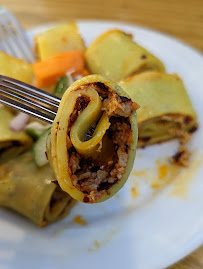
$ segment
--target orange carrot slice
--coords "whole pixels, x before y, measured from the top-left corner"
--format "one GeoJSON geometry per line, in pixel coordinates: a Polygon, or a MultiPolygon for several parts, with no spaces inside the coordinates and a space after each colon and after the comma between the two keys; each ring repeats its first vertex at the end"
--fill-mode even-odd
{"type": "Polygon", "coordinates": [[[85,63],[84,56],[82,52],[80,51],[68,51],[70,52],[65,52],[57,54],[56,54],[52,57],[46,60],[34,63],[33,66],[34,73],[36,77],[37,82],[36,80],[37,87],[43,87],[52,85],[56,83],[58,78],[59,78],[65,75],[67,71],[72,71],[73,74],[78,74],[83,72],[85,63]]]}

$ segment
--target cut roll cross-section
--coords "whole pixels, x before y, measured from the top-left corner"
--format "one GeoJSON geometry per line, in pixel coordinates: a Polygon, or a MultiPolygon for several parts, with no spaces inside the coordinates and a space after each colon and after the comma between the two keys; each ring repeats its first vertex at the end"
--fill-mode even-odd
{"type": "Polygon", "coordinates": [[[9,208],[20,213],[38,225],[43,226],[56,221],[64,217],[69,213],[70,209],[76,202],[67,193],[62,191],[58,184],[55,184],[55,178],[51,167],[47,165],[41,168],[37,168],[33,161],[33,156],[31,150],[21,155],[16,159],[10,160],[6,163],[0,165],[0,206],[9,208]]]}
{"type": "Polygon", "coordinates": [[[138,111],[138,122],[139,130],[138,147],[144,147],[152,144],[159,143],[178,137],[182,145],[189,139],[191,135],[197,128],[197,117],[192,105],[192,104],[181,80],[176,74],[171,75],[157,72],[146,72],[129,78],[119,83],[120,86],[131,96],[132,100],[136,100],[140,105],[141,107],[138,111]]]}
{"type": "Polygon", "coordinates": [[[60,187],[74,198],[85,203],[90,203],[101,202],[111,197],[123,186],[127,179],[133,166],[137,141],[138,131],[137,126],[136,109],[140,107],[129,98],[129,97],[118,85],[98,75],[89,75],[77,81],[70,86],[63,96],[55,119],[52,125],[50,137],[48,135],[47,146],[48,158],[51,163],[60,187]]]}

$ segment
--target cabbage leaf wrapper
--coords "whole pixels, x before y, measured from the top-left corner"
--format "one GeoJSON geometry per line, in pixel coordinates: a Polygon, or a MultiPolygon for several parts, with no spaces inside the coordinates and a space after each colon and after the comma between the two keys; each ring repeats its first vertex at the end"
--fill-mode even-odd
{"type": "Polygon", "coordinates": [[[141,106],[137,113],[139,133],[138,138],[138,147],[144,147],[152,144],[159,143],[175,138],[179,138],[181,143],[184,144],[190,138],[192,133],[197,129],[197,117],[189,97],[181,79],[175,74],[170,75],[156,72],[148,72],[133,76],[119,83],[119,85],[131,96],[132,100],[136,100],[141,106]]]}
{"type": "Polygon", "coordinates": [[[17,159],[8,161],[0,166],[0,206],[11,209],[21,214],[29,219],[36,224],[42,226],[52,223],[66,216],[75,202],[67,193],[62,191],[56,183],[52,168],[48,165],[41,168],[37,168],[33,160],[33,156],[31,150],[20,155],[17,159]]]}
{"type": "Polygon", "coordinates": [[[130,76],[143,72],[150,70],[155,70],[161,72],[165,72],[165,68],[162,62],[148,51],[144,48],[140,46],[132,40],[132,37],[125,33],[120,30],[111,30],[104,33],[97,38],[86,50],[85,55],[87,66],[90,72],[94,74],[99,74],[112,80],[117,82],[130,76]]]}
{"type": "Polygon", "coordinates": [[[82,202],[89,203],[101,202],[106,200],[113,196],[125,183],[131,171],[134,161],[138,135],[137,124],[136,110],[139,106],[129,98],[128,94],[121,89],[117,84],[98,75],[91,75],[80,79],[73,83],[67,90],[63,96],[56,116],[51,129],[51,134],[48,138],[47,143],[47,148],[48,158],[52,166],[58,182],[61,188],[74,198],[82,202]]]}

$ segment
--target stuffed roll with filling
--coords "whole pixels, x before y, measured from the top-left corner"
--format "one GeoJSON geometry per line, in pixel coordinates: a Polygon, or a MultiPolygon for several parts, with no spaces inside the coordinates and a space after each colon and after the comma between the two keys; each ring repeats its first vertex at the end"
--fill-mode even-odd
{"type": "Polygon", "coordinates": [[[67,193],[62,191],[58,184],[54,183],[55,179],[53,171],[49,165],[47,165],[41,168],[37,168],[33,160],[32,152],[26,152],[18,157],[17,159],[8,161],[0,166],[0,206],[12,209],[25,216],[38,225],[43,226],[56,221],[64,217],[68,214],[71,207],[74,203],[74,201],[67,193]]]}
{"type": "Polygon", "coordinates": [[[51,129],[51,134],[48,138],[47,145],[48,158],[51,163],[60,187],[74,198],[85,203],[90,203],[101,202],[111,197],[123,186],[127,179],[132,168],[135,156],[135,152],[137,143],[137,127],[136,110],[139,106],[129,98],[129,96],[116,84],[98,75],[90,75],[76,81],[70,86],[63,96],[56,116],[51,129]]]}
{"type": "Polygon", "coordinates": [[[97,38],[88,48],[85,53],[86,62],[90,72],[94,74],[99,74],[113,80],[118,82],[119,80],[124,79],[131,75],[136,74],[149,70],[155,70],[160,72],[164,72],[165,70],[163,63],[148,51],[142,47],[132,40],[132,37],[120,30],[112,30],[106,32],[97,38]]]}
{"type": "Polygon", "coordinates": [[[185,143],[189,139],[191,135],[197,128],[197,117],[182,81],[176,74],[171,75],[157,72],[147,72],[129,78],[119,83],[120,86],[131,96],[132,100],[136,100],[140,105],[141,107],[138,111],[138,129],[139,127],[138,147],[143,147],[175,138],[179,138],[181,143],[185,143]]]}

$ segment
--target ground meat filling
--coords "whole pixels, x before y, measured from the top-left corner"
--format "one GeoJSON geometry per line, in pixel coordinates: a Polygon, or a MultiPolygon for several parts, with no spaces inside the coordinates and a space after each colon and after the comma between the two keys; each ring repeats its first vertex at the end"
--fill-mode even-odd
{"type": "Polygon", "coordinates": [[[181,166],[188,167],[189,165],[189,161],[191,153],[188,150],[185,146],[180,146],[180,148],[179,148],[177,153],[170,158],[170,160],[172,164],[176,164],[181,166]]]}
{"type": "MultiPolygon", "coordinates": [[[[109,120],[111,124],[105,135],[105,140],[110,142],[108,153],[107,155],[102,155],[97,158],[85,158],[78,153],[73,146],[68,150],[69,156],[69,166],[72,172],[71,178],[73,185],[85,194],[84,202],[94,202],[101,198],[105,194],[110,194],[110,188],[122,179],[123,175],[124,175],[128,159],[128,150],[129,150],[132,138],[132,134],[131,125],[129,119],[130,116],[139,106],[126,97],[121,97],[101,83],[94,83],[96,84],[87,85],[87,87],[94,87],[97,91],[102,101],[102,110],[106,112],[109,117],[109,120]]],[[[97,123],[86,133],[85,141],[91,138],[97,125],[97,123]]],[[[74,111],[74,122],[77,118],[79,114],[77,107],[74,111]]],[[[99,149],[102,151],[102,141],[99,149]]],[[[86,107],[88,104],[86,100],[86,107]]]]}
{"type": "Polygon", "coordinates": [[[103,101],[103,106],[102,110],[106,111],[106,113],[110,116],[116,116],[129,117],[132,113],[134,111],[138,109],[139,107],[140,106],[131,100],[123,96],[119,96],[115,93],[112,93],[108,98],[103,101]]]}

